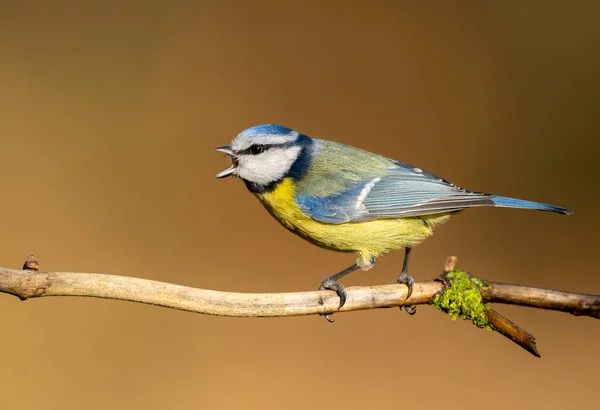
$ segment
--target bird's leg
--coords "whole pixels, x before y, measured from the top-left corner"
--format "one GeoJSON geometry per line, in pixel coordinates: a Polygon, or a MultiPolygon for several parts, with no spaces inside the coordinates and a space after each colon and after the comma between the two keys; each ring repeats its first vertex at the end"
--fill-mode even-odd
{"type": "Polygon", "coordinates": [[[397,280],[401,284],[405,284],[408,288],[406,300],[410,297],[412,293],[414,282],[414,278],[408,275],[408,266],[410,258],[411,252],[411,248],[406,246],[405,251],[405,255],[402,270],[397,280]]]}
{"type": "Polygon", "coordinates": [[[342,271],[323,280],[319,289],[322,290],[331,290],[336,292],[340,299],[339,309],[345,304],[346,300],[346,290],[344,285],[336,283],[340,279],[360,268],[356,263],[342,271]]]}
{"type": "MultiPolygon", "coordinates": [[[[408,288],[406,299],[407,299],[411,296],[413,289],[414,281],[414,277],[408,275],[408,267],[411,251],[411,247],[405,247],[405,255],[402,270],[397,280],[401,284],[405,284],[408,288]]],[[[402,307],[401,308],[405,308],[406,312],[412,315],[416,312],[416,306],[414,305],[402,307]]]]}

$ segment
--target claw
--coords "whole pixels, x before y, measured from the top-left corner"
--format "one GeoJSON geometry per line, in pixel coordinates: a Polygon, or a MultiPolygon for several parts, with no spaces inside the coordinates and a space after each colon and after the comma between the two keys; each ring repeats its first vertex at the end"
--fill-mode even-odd
{"type": "Polygon", "coordinates": [[[329,279],[325,279],[322,283],[319,289],[322,290],[328,290],[335,291],[340,299],[340,301],[338,309],[341,309],[344,305],[346,301],[347,297],[345,286],[342,284],[335,283],[329,279]]]}
{"type": "Polygon", "coordinates": [[[413,276],[409,276],[404,270],[399,276],[397,280],[399,284],[404,284],[408,287],[406,299],[407,299],[412,295],[414,283],[415,282],[413,276]]]}
{"type": "Polygon", "coordinates": [[[408,306],[404,306],[404,310],[410,315],[414,315],[416,313],[417,309],[416,305],[412,305],[408,306]]]}

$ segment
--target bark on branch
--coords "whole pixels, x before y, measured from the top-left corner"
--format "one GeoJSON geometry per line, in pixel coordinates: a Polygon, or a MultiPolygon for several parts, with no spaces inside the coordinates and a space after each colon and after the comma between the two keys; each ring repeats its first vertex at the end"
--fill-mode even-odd
{"type": "MultiPolygon", "coordinates": [[[[411,298],[406,299],[407,287],[401,284],[347,287],[347,300],[343,308],[338,310],[339,299],[334,292],[322,291],[283,293],[236,293],[195,288],[138,278],[96,273],[61,272],[38,272],[37,258],[30,256],[24,266],[23,270],[0,268],[0,293],[12,294],[23,300],[39,297],[56,296],[80,296],[123,300],[212,315],[239,317],[271,317],[309,315],[318,314],[322,315],[349,311],[426,304],[431,304],[434,297],[445,291],[450,284],[444,281],[436,280],[415,283],[411,298]]],[[[522,286],[485,282],[489,285],[480,289],[483,302],[504,303],[566,312],[576,315],[600,318],[600,296],[565,292],[522,286]]],[[[533,337],[494,311],[488,314],[491,327],[522,346],[533,344],[533,337]],[[528,335],[529,339],[519,342],[513,337],[520,332],[528,335]]],[[[446,270],[453,270],[456,260],[448,260],[446,270]]],[[[535,350],[526,349],[537,355],[535,350]]]]}

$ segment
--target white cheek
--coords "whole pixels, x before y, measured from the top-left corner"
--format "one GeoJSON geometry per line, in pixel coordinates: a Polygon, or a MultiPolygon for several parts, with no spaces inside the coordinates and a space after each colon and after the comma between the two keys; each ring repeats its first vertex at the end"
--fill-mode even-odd
{"type": "Polygon", "coordinates": [[[256,156],[246,155],[239,158],[239,163],[237,171],[238,176],[248,181],[262,185],[266,185],[282,178],[289,170],[297,158],[301,150],[301,147],[292,147],[284,150],[280,149],[273,149],[256,156]]]}

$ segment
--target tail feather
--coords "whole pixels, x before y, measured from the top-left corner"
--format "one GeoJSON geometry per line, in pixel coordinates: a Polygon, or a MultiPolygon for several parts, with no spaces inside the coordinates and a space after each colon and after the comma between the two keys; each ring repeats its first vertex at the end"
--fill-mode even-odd
{"type": "Polygon", "coordinates": [[[502,207],[513,208],[530,209],[553,212],[568,215],[572,213],[572,211],[566,208],[561,207],[552,205],[523,200],[504,197],[499,196],[495,196],[491,198],[495,205],[495,206],[502,207]]]}

